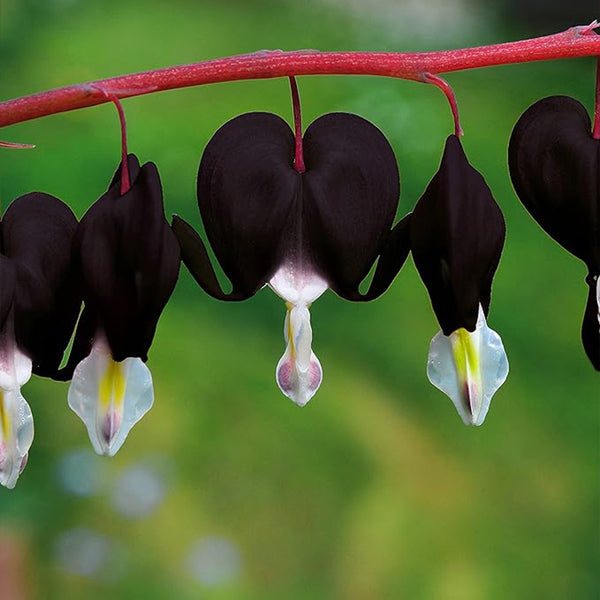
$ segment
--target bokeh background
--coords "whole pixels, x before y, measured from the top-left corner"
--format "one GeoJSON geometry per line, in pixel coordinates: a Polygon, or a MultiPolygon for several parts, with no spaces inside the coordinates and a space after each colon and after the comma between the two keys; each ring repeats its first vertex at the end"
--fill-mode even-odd
{"type": "MultiPolygon", "coordinates": [[[[272,375],[283,348],[284,304],[267,288],[243,304],[222,304],[203,295],[185,269],[160,323],[148,362],[155,379],[156,406],[135,428],[117,457],[103,460],[92,453],[84,427],[66,405],[67,385],[35,378],[23,388],[35,414],[36,436],[27,468],[14,491],[0,489],[0,600],[143,599],[298,600],[598,598],[599,592],[599,380],[583,353],[579,333],[587,291],[584,266],[546,237],[516,199],[507,173],[506,151],[511,129],[521,113],[537,99],[552,94],[571,94],[592,110],[595,64],[592,58],[484,69],[447,76],[459,99],[467,156],[486,178],[504,212],[508,229],[507,245],[496,279],[489,324],[502,335],[512,369],[481,428],[465,428],[450,401],[427,382],[425,370],[429,341],[439,328],[411,259],[385,296],[367,306],[345,302],[329,292],[312,306],[314,348],[325,368],[322,389],[304,410],[280,395],[272,375]]],[[[595,2],[516,2],[353,0],[197,0],[0,0],[0,98],[5,99],[85,80],[264,49],[432,50],[504,41],[560,30],[599,17],[595,2]]],[[[200,228],[195,197],[195,175],[203,148],[219,125],[244,111],[267,110],[291,119],[288,82],[280,80],[220,84],[126,100],[131,152],[159,164],[168,216],[176,212],[200,228]]],[[[37,150],[1,152],[0,197],[4,206],[23,193],[40,189],[66,200],[78,216],[103,192],[119,159],[119,131],[114,107],[106,105],[5,128],[0,139],[36,143],[37,150]]],[[[410,211],[438,166],[445,138],[453,128],[443,94],[430,85],[368,77],[300,77],[305,124],[327,111],[356,111],[383,129],[397,153],[403,184],[398,218],[410,211]]]]}

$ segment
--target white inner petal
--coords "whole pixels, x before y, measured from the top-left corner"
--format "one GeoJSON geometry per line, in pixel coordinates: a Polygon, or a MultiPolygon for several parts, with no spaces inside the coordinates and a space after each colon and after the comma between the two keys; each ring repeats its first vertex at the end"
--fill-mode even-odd
{"type": "Polygon", "coordinates": [[[269,283],[270,287],[282,298],[286,301],[287,310],[284,328],[284,334],[286,349],[276,368],[276,381],[282,392],[300,406],[304,406],[313,396],[319,388],[322,378],[322,368],[318,359],[312,350],[312,333],[309,308],[310,304],[325,292],[328,287],[327,283],[310,268],[303,266],[300,260],[288,260],[277,272],[269,283]]]}
{"type": "Polygon", "coordinates": [[[20,475],[26,464],[29,450],[32,444],[34,435],[34,425],[31,409],[19,390],[31,377],[32,363],[30,359],[18,350],[11,335],[3,335],[0,339],[0,484],[10,489],[14,488],[20,475]]]}
{"type": "Polygon", "coordinates": [[[0,388],[7,390],[14,390],[19,388],[23,385],[30,379],[32,370],[32,361],[18,349],[14,341],[6,335],[0,338],[0,388]]]}
{"type": "Polygon", "coordinates": [[[301,266],[299,262],[290,260],[285,263],[275,274],[270,281],[269,285],[275,293],[287,302],[294,304],[309,304],[313,302],[325,292],[328,288],[327,283],[310,268],[301,266]]]}
{"type": "Polygon", "coordinates": [[[318,359],[311,348],[312,334],[310,323],[310,314],[306,305],[296,306],[288,305],[285,323],[284,335],[286,342],[286,349],[276,368],[276,382],[283,393],[299,406],[305,406],[314,395],[322,382],[322,368],[318,359]]]}
{"type": "Polygon", "coordinates": [[[151,373],[141,359],[129,357],[119,363],[113,360],[109,349],[102,338],[98,337],[94,343],[90,355],[78,364],[74,372],[68,395],[68,405],[82,420],[87,428],[89,437],[96,452],[102,455],[113,456],[120,449],[132,428],[152,407],[154,399],[151,373]]]}
{"type": "Polygon", "coordinates": [[[447,336],[440,331],[433,339],[430,346],[427,369],[428,377],[432,384],[451,398],[465,424],[470,425],[481,425],[486,417],[493,395],[506,379],[508,372],[508,360],[500,336],[488,327],[483,311],[480,305],[475,331],[469,332],[464,329],[460,329],[447,336]]]}
{"type": "Polygon", "coordinates": [[[34,435],[34,427],[32,414],[29,405],[21,394],[20,388],[10,390],[0,389],[0,484],[10,489],[14,488],[26,464],[29,450],[32,444],[34,435]]]}

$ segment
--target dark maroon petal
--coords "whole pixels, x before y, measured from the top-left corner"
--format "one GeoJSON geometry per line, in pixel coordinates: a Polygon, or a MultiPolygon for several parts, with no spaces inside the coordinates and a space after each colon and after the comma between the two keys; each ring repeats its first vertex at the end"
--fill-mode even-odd
{"type": "MultiPolygon", "coordinates": [[[[245,297],[252,295],[269,280],[281,262],[282,254],[281,244],[290,226],[297,223],[300,186],[300,175],[293,170],[294,138],[289,126],[278,116],[266,113],[248,113],[229,121],[217,131],[205,149],[199,168],[197,189],[199,207],[208,239],[223,270],[233,284],[233,294],[245,297]]],[[[202,251],[185,251],[184,257],[189,267],[192,255],[202,251]]]]}
{"type": "MultiPolygon", "coordinates": [[[[136,155],[132,154],[128,154],[127,159],[128,172],[131,185],[136,180],[139,175],[140,169],[140,164],[136,155]]],[[[122,169],[122,164],[119,165],[114,174],[108,189],[109,192],[114,186],[116,189],[116,193],[120,193],[122,169]]]]}
{"type": "Polygon", "coordinates": [[[222,290],[210,261],[209,256],[203,241],[195,230],[185,221],[175,214],[172,221],[172,228],[180,246],[182,260],[194,278],[203,290],[216,299],[230,301],[245,300],[253,294],[238,292],[226,293],[222,290]]]}
{"type": "Polygon", "coordinates": [[[582,328],[582,340],[585,351],[595,369],[600,372],[600,327],[599,316],[600,310],[597,299],[597,286],[598,274],[594,278],[590,275],[588,278],[589,292],[585,310],[582,328]]]}
{"type": "Polygon", "coordinates": [[[8,208],[2,220],[3,253],[14,263],[16,275],[15,320],[15,335],[18,344],[32,360],[34,374],[52,376],[58,368],[76,322],[81,303],[81,297],[72,258],[72,245],[77,226],[77,220],[68,206],[53,196],[37,192],[25,195],[15,200],[8,208]]]}
{"type": "Polygon", "coordinates": [[[447,335],[461,327],[473,332],[477,321],[479,303],[487,316],[490,300],[492,279],[499,262],[505,236],[505,226],[503,216],[482,176],[468,162],[458,138],[453,135],[448,137],[440,167],[415,207],[410,220],[411,247],[415,264],[428,290],[433,307],[443,332],[447,335]]]}
{"type": "Polygon", "coordinates": [[[541,100],[529,108],[521,117],[514,128],[509,145],[509,164],[512,181],[519,198],[534,218],[546,232],[569,251],[586,263],[591,272],[600,272],[600,140],[592,139],[590,118],[582,103],[565,96],[555,96],[541,100]]]}
{"type": "Polygon", "coordinates": [[[147,162],[141,169],[130,190],[123,196],[119,196],[119,185],[115,184],[83,216],[78,234],[80,262],[84,285],[84,302],[98,318],[99,323],[105,333],[115,360],[122,360],[127,357],[138,356],[145,360],[160,314],[172,292],[178,275],[180,256],[179,245],[164,216],[161,184],[155,165],[147,162]]]}
{"type": "Polygon", "coordinates": [[[372,124],[359,116],[342,113],[333,113],[322,116],[310,125],[304,137],[304,152],[306,171],[303,177],[304,189],[304,231],[314,261],[328,283],[340,296],[349,297],[358,293],[358,286],[367,274],[384,245],[395,215],[399,196],[399,175],[393,150],[383,134],[372,124]]]}
{"type": "Polygon", "coordinates": [[[5,324],[13,306],[14,302],[16,280],[14,264],[11,260],[0,254],[0,331],[4,328],[5,324]]]}
{"type": "Polygon", "coordinates": [[[340,294],[343,298],[354,301],[369,301],[378,298],[387,290],[407,259],[410,252],[410,232],[409,228],[411,215],[409,214],[396,224],[388,236],[384,247],[378,260],[374,275],[368,290],[364,295],[359,292],[340,294]]]}

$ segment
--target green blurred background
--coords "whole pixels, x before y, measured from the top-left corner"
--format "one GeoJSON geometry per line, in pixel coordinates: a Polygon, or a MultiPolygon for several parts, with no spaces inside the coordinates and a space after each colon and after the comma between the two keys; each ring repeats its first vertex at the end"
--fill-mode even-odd
{"type": "MultiPolygon", "coordinates": [[[[551,94],[571,94],[592,109],[595,64],[592,58],[486,69],[448,75],[460,102],[465,150],[474,166],[484,174],[507,219],[508,241],[496,279],[489,324],[502,335],[512,369],[481,428],[464,428],[451,402],[428,383],[425,373],[428,345],[438,326],[411,259],[383,298],[366,305],[347,303],[329,292],[312,307],[314,348],[324,367],[323,387],[306,408],[300,410],[280,394],[274,380],[274,368],[283,350],[284,305],[268,288],[242,304],[222,304],[201,293],[185,269],[161,320],[148,362],[154,376],[156,403],[113,460],[93,456],[84,427],[66,405],[67,385],[34,379],[23,388],[35,414],[36,436],[28,466],[14,491],[0,489],[0,599],[339,599],[586,599],[599,597],[599,379],[584,355],[579,333],[587,291],[584,266],[552,242],[533,222],[515,197],[506,169],[506,148],[513,124],[532,101],[551,94]]],[[[497,42],[551,32],[598,17],[591,2],[553,3],[537,22],[526,13],[527,2],[477,3],[466,0],[411,2],[379,0],[234,1],[0,0],[0,98],[5,99],[85,80],[264,49],[431,50],[497,42]]],[[[245,111],[267,110],[291,119],[288,82],[281,80],[220,84],[126,100],[130,150],[160,166],[168,216],[175,212],[200,227],[195,197],[195,174],[202,149],[220,124],[245,111]]],[[[114,107],[106,105],[5,128],[0,139],[36,143],[37,150],[1,152],[0,197],[4,206],[23,193],[39,189],[64,199],[79,217],[104,190],[119,159],[119,132],[114,107]]],[[[438,166],[443,144],[453,125],[444,98],[434,87],[374,77],[300,77],[305,124],[327,111],[355,111],[381,127],[397,153],[403,183],[398,217],[410,211],[438,166]]]]}

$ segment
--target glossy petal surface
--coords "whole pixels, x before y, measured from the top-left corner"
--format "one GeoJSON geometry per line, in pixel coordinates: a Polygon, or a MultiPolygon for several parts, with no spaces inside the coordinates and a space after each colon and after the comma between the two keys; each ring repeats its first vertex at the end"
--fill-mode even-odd
{"type": "Polygon", "coordinates": [[[221,266],[233,285],[233,291],[248,296],[264,285],[275,272],[283,257],[284,238],[301,220],[301,203],[299,199],[301,188],[300,175],[293,170],[294,138],[289,126],[278,116],[267,113],[250,113],[239,116],[222,126],[215,134],[205,149],[199,168],[197,190],[199,208],[209,241],[221,266]]]}
{"type": "Polygon", "coordinates": [[[0,484],[10,489],[14,488],[20,475],[26,466],[29,450],[32,444],[34,435],[34,427],[31,409],[18,388],[7,390],[0,388],[0,484]]]}
{"type": "Polygon", "coordinates": [[[286,349],[276,368],[276,382],[283,393],[299,406],[305,406],[319,388],[322,378],[322,369],[318,359],[312,350],[312,331],[310,323],[310,314],[307,305],[289,306],[286,315],[284,330],[286,349]]]}
{"type": "Polygon", "coordinates": [[[503,216],[482,176],[469,164],[458,138],[453,135],[448,137],[440,167],[417,204],[410,218],[410,235],[413,257],[420,275],[428,290],[435,313],[445,336],[461,327],[473,332],[476,326],[480,303],[486,315],[489,309],[492,280],[500,259],[505,237],[505,226],[503,216]]]}
{"type": "Polygon", "coordinates": [[[9,259],[1,254],[0,255],[0,331],[8,326],[8,322],[11,318],[14,302],[16,281],[15,264],[9,259]]]}
{"type": "MultiPolygon", "coordinates": [[[[180,258],[179,246],[171,229],[165,221],[160,180],[154,163],[146,163],[140,170],[129,191],[124,196],[119,196],[120,184],[118,180],[88,211],[82,219],[77,237],[86,308],[105,332],[113,357],[117,362],[136,355],[145,361],[160,314],[172,292],[178,275],[180,258]]],[[[135,174],[135,160],[129,158],[133,165],[131,171],[135,174]]],[[[84,356],[77,356],[77,362],[84,356]]]]}
{"type": "Polygon", "coordinates": [[[370,122],[356,115],[341,113],[331,113],[320,117],[309,126],[304,137],[304,152],[306,167],[303,183],[305,234],[316,264],[331,287],[342,296],[355,292],[384,246],[396,212],[400,190],[398,169],[392,148],[382,132],[370,122]]]}
{"type": "Polygon", "coordinates": [[[591,273],[600,273],[600,140],[592,139],[590,118],[584,106],[574,99],[564,96],[553,96],[539,101],[529,108],[521,117],[514,128],[509,145],[509,164],[512,181],[519,198],[534,218],[548,234],[564,247],[587,264],[591,273]]]}
{"type": "Polygon", "coordinates": [[[433,385],[449,396],[466,425],[481,425],[486,417],[493,395],[504,382],[508,373],[508,360],[500,336],[488,327],[482,307],[480,305],[476,328],[472,333],[462,328],[447,336],[440,332],[433,338],[430,346],[427,369],[428,378],[433,385]]]}
{"type": "Polygon", "coordinates": [[[11,203],[4,216],[1,225],[2,251],[12,262],[15,272],[15,333],[18,344],[32,358],[34,374],[55,377],[56,373],[76,322],[81,303],[81,295],[72,258],[72,245],[77,226],[77,220],[68,206],[53,196],[37,192],[22,196],[11,203]]]}
{"type": "Polygon", "coordinates": [[[30,407],[20,392],[20,387],[28,381],[31,375],[32,365],[31,361],[18,350],[11,335],[3,335],[0,339],[0,484],[11,489],[15,487],[16,483],[26,464],[29,450],[32,444],[34,435],[34,428],[33,419],[30,407]]]}
{"type": "Polygon", "coordinates": [[[89,437],[96,452],[101,455],[113,456],[124,443],[131,429],[151,408],[154,400],[152,378],[149,370],[140,358],[127,358],[119,362],[114,361],[105,342],[100,339],[94,343],[91,354],[76,367],[68,394],[68,405],[82,420],[87,428],[89,437]]]}
{"type": "Polygon", "coordinates": [[[184,262],[203,289],[216,298],[227,300],[241,300],[249,297],[265,284],[284,263],[293,261],[318,273],[340,295],[351,300],[371,300],[386,289],[408,255],[409,244],[402,227],[389,236],[399,196],[399,178],[394,154],[384,135],[372,124],[356,115],[337,113],[325,115],[310,125],[304,137],[305,173],[294,171],[294,137],[288,125],[279,117],[266,113],[250,113],[233,119],[218,130],[207,146],[200,164],[198,179],[198,202],[208,239],[233,288],[230,294],[223,292],[214,273],[204,244],[196,232],[178,216],[174,218],[173,229],[180,243],[184,262]],[[358,286],[384,248],[390,251],[368,293],[360,294],[358,286]]]}
{"type": "Polygon", "coordinates": [[[304,406],[318,390],[322,379],[322,368],[318,359],[312,350],[312,332],[309,309],[310,304],[324,293],[327,288],[326,282],[309,268],[289,260],[278,271],[268,284],[285,301],[287,310],[284,327],[285,351],[276,368],[276,381],[282,392],[299,406],[304,406]]]}

